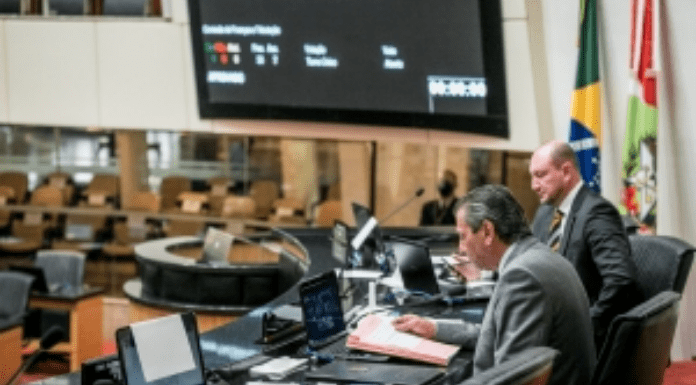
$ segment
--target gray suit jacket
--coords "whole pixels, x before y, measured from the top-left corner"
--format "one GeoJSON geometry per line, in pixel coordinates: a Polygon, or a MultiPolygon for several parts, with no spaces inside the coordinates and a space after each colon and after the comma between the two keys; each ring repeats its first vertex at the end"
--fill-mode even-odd
{"type": "MultiPolygon", "coordinates": [[[[636,270],[631,254],[630,246],[619,214],[613,204],[590,190],[587,186],[582,186],[577,195],[568,214],[560,246],[559,253],[567,258],[577,271],[588,294],[591,306],[591,316],[593,320],[596,346],[599,351],[609,325],[615,316],[629,310],[641,300],[635,284],[636,270]]],[[[546,244],[549,237],[548,231],[554,210],[551,205],[541,205],[536,214],[532,228],[534,235],[546,244]]]]}
{"type": "Polygon", "coordinates": [[[596,363],[596,358],[587,296],[580,280],[572,265],[560,255],[530,236],[513,245],[514,250],[501,261],[498,281],[480,326],[462,322],[437,321],[436,340],[472,347],[475,340],[474,373],[480,372],[504,361],[512,355],[534,346],[547,346],[558,350],[560,354],[555,361],[549,384],[589,385],[596,363]]]}

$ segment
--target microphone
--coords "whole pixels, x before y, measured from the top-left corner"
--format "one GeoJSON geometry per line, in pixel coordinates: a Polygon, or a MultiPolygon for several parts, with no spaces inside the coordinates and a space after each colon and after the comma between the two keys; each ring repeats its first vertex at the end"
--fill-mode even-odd
{"type": "Polygon", "coordinates": [[[414,195],[413,195],[403,203],[391,212],[383,219],[379,222],[383,224],[387,222],[390,218],[401,210],[414,200],[419,197],[422,196],[425,191],[425,188],[421,187],[416,190],[416,191],[414,195]]]}
{"type": "Polygon", "coordinates": [[[14,385],[19,376],[27,370],[36,360],[41,354],[49,350],[59,342],[65,338],[65,332],[61,327],[54,325],[49,328],[41,337],[39,345],[39,349],[32,353],[30,357],[25,362],[13,375],[8,383],[10,385],[14,385]]]}

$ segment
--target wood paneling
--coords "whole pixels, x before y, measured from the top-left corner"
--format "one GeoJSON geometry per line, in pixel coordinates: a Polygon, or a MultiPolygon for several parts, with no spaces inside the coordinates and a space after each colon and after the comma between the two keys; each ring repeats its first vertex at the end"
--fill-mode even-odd
{"type": "Polygon", "coordinates": [[[17,325],[0,333],[0,384],[6,384],[14,372],[20,367],[22,360],[21,352],[22,330],[23,330],[21,325],[17,325]]]}
{"type": "MultiPolygon", "coordinates": [[[[171,309],[160,307],[148,306],[138,303],[130,302],[130,318],[131,322],[138,322],[160,317],[162,317],[181,312],[181,310],[175,309],[171,309]]],[[[231,314],[218,314],[202,312],[196,312],[196,317],[198,328],[201,333],[205,332],[234,321],[247,313],[231,314]]]]}

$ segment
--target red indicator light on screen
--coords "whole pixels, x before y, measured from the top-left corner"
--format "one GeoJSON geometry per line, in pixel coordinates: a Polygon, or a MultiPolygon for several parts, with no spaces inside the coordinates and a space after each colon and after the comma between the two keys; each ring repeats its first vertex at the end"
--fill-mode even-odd
{"type": "Polygon", "coordinates": [[[217,42],[214,44],[214,48],[215,52],[220,54],[227,53],[227,44],[223,42],[217,42]]]}
{"type": "Polygon", "coordinates": [[[220,54],[220,63],[223,65],[227,65],[229,62],[229,55],[227,54],[220,54]]]}

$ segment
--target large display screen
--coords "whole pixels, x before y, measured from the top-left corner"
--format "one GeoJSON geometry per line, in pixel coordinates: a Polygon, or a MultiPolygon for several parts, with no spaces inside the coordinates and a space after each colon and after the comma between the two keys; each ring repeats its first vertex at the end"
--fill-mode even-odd
{"type": "Polygon", "coordinates": [[[260,118],[342,122],[398,126],[428,127],[479,133],[506,137],[508,133],[500,0],[189,0],[189,6],[200,114],[202,118],[260,118]]]}

